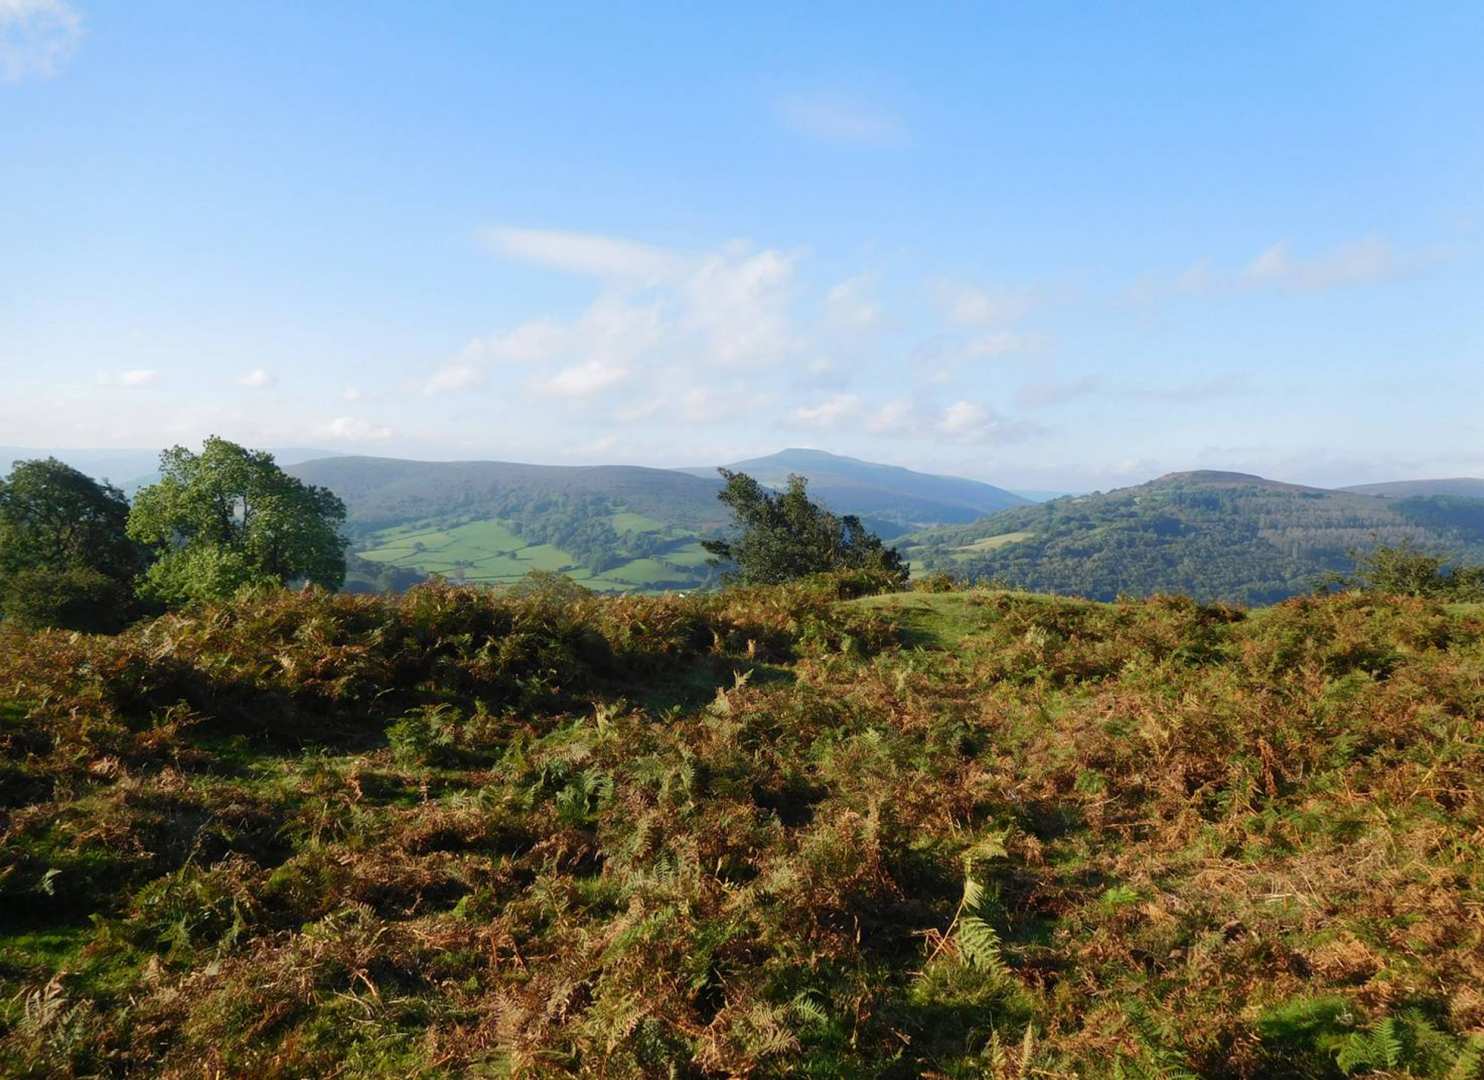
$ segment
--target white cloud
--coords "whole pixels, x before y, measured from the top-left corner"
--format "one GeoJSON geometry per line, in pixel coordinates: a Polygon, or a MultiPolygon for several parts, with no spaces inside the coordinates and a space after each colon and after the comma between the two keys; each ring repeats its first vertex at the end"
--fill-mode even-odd
{"type": "Polygon", "coordinates": [[[895,399],[884,404],[867,419],[866,429],[873,434],[888,435],[911,435],[922,427],[918,411],[911,401],[904,399],[895,399]]]}
{"type": "MultiPolygon", "coordinates": [[[[689,373],[699,369],[758,370],[795,354],[801,342],[791,314],[797,254],[734,243],[704,254],[683,255],[620,239],[576,233],[502,229],[493,231],[499,250],[600,277],[598,293],[581,313],[570,319],[538,318],[471,340],[435,378],[437,389],[462,388],[500,364],[518,364],[536,369],[523,385],[539,394],[570,398],[590,398],[633,384],[637,375],[690,382],[689,373]]],[[[679,387],[651,385],[652,397],[678,403],[679,387]]],[[[634,405],[619,400],[614,415],[631,412],[634,405]]]]}
{"type": "Polygon", "coordinates": [[[782,124],[797,133],[826,142],[880,147],[897,146],[906,142],[907,131],[900,117],[842,96],[829,94],[796,94],[782,96],[774,101],[775,113],[782,124]]]}
{"type": "Polygon", "coordinates": [[[706,258],[689,278],[683,290],[687,312],[682,323],[703,337],[706,357],[713,363],[728,367],[765,365],[781,359],[796,346],[787,311],[796,256],[774,250],[747,254],[734,248],[706,258]]]}
{"type": "Polygon", "coordinates": [[[792,417],[798,423],[810,427],[833,428],[845,421],[857,418],[862,410],[862,402],[858,395],[841,392],[814,405],[797,407],[793,412],[792,417]]]}
{"type": "Polygon", "coordinates": [[[483,230],[481,238],[489,249],[504,256],[568,272],[605,278],[657,280],[673,277],[684,266],[685,258],[665,249],[631,241],[597,234],[569,231],[503,227],[483,230]]]}
{"type": "Polygon", "coordinates": [[[1007,331],[997,331],[976,337],[968,342],[963,351],[964,358],[973,359],[991,359],[1019,352],[1031,351],[1043,344],[1041,337],[1037,335],[1007,331]]]}
{"type": "Polygon", "coordinates": [[[590,360],[559,371],[555,376],[538,382],[538,388],[548,394],[565,397],[589,397],[622,381],[630,375],[629,368],[599,360],[590,360]]]}
{"type": "Polygon", "coordinates": [[[54,75],[74,51],[82,35],[82,20],[78,13],[62,0],[0,0],[0,80],[14,82],[30,77],[48,77],[54,75]]]}
{"type": "Polygon", "coordinates": [[[333,419],[320,429],[319,434],[325,437],[349,441],[378,441],[390,438],[393,433],[389,427],[373,423],[365,419],[345,416],[333,419]]]}
{"type": "Polygon", "coordinates": [[[1322,290],[1336,287],[1377,282],[1394,276],[1402,270],[1390,246],[1377,237],[1367,237],[1311,259],[1297,259],[1291,255],[1287,242],[1279,242],[1261,253],[1248,264],[1242,275],[1243,281],[1258,285],[1273,285],[1304,290],[1322,290]]]}
{"type": "Polygon", "coordinates": [[[361,400],[364,396],[362,391],[358,388],[354,386],[348,386],[342,393],[342,398],[348,402],[355,402],[361,400]]]}
{"type": "Polygon", "coordinates": [[[257,368],[241,376],[237,381],[240,385],[250,388],[265,388],[270,386],[275,382],[275,378],[269,372],[262,368],[257,368]]]}
{"type": "Polygon", "coordinates": [[[423,387],[423,393],[430,395],[466,390],[481,383],[484,379],[484,372],[473,363],[463,360],[457,360],[444,365],[427,380],[423,387]]]}
{"type": "Polygon", "coordinates": [[[939,301],[953,321],[966,326],[985,326],[1010,323],[1020,320],[1034,308],[1034,296],[1026,289],[1009,289],[989,290],[965,283],[948,280],[939,280],[934,287],[939,301]]]}
{"type": "Polygon", "coordinates": [[[161,376],[157,370],[149,369],[134,369],[111,373],[103,373],[98,376],[98,381],[101,385],[135,387],[151,385],[159,382],[161,376]]]}
{"type": "Polygon", "coordinates": [[[1018,440],[1037,433],[1039,429],[1035,425],[1005,419],[983,405],[961,399],[948,406],[937,421],[935,427],[939,434],[958,441],[982,443],[1004,443],[1018,440]]]}
{"type": "Polygon", "coordinates": [[[832,324],[848,330],[863,331],[875,328],[881,321],[880,310],[871,295],[873,281],[866,275],[860,275],[838,283],[829,290],[825,299],[826,316],[832,324]]]}

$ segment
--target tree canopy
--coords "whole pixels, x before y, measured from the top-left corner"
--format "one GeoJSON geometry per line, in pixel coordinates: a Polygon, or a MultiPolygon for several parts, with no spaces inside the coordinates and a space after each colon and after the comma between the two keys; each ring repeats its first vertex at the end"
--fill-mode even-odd
{"type": "Polygon", "coordinates": [[[142,553],[126,534],[129,505],[117,488],[98,482],[54,458],[19,462],[7,479],[0,479],[0,615],[19,624],[93,631],[116,630],[127,618],[132,602],[133,580],[142,568],[142,553]]]}
{"type": "Polygon", "coordinates": [[[267,452],[251,451],[226,440],[212,436],[199,454],[178,446],[161,454],[161,480],[139,492],[128,520],[128,534],[160,553],[142,582],[145,594],[169,604],[230,596],[245,585],[308,582],[334,589],[344,581],[346,542],[339,531],[346,514],[343,502],[327,489],[306,484],[286,474],[267,452]]]}
{"type": "Polygon", "coordinates": [[[791,474],[783,492],[773,491],[746,474],[720,468],[725,485],[717,497],[731,509],[740,533],[734,539],[704,541],[704,546],[715,558],[735,565],[734,579],[745,584],[771,584],[795,579],[816,573],[842,569],[882,570],[905,581],[908,571],[897,550],[887,547],[853,515],[837,516],[808,499],[806,478],[791,474]]]}

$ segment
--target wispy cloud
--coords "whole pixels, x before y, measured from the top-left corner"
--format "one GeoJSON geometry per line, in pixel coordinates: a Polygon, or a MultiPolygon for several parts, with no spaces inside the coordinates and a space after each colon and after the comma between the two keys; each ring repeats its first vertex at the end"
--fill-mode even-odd
{"type": "Polygon", "coordinates": [[[870,405],[855,393],[838,393],[813,404],[798,407],[790,414],[793,426],[824,431],[846,428],[860,429],[877,436],[976,443],[1002,443],[1020,440],[1040,432],[1039,425],[1004,417],[983,403],[960,399],[942,407],[900,398],[870,405]]]}
{"type": "Polygon", "coordinates": [[[160,372],[153,369],[134,369],[116,372],[104,373],[99,374],[97,380],[100,385],[109,386],[140,387],[151,385],[159,382],[161,377],[160,372]]]}
{"type": "Polygon", "coordinates": [[[520,365],[533,369],[524,384],[540,394],[572,399],[589,399],[628,384],[639,371],[752,370],[773,365],[796,351],[800,342],[790,312],[796,254],[774,249],[756,250],[737,242],[709,252],[685,253],[625,239],[594,234],[501,227],[482,234],[498,254],[599,279],[597,294],[583,311],[571,319],[537,318],[471,341],[426,385],[429,392],[469,388],[497,366],[520,365]]]}
{"type": "Polygon", "coordinates": [[[484,381],[484,372],[477,365],[466,360],[456,360],[442,366],[423,384],[423,392],[428,395],[447,393],[470,389],[484,381]]]}
{"type": "Polygon", "coordinates": [[[382,441],[391,437],[393,433],[391,428],[360,418],[345,416],[333,419],[320,428],[319,433],[322,437],[353,442],[382,441]]]}
{"type": "Polygon", "coordinates": [[[1031,290],[1023,288],[987,288],[964,282],[947,279],[940,279],[933,283],[933,289],[939,303],[948,317],[957,324],[968,327],[997,326],[1016,322],[1024,318],[1035,307],[1036,297],[1031,290]]]}
{"type": "Polygon", "coordinates": [[[1370,235],[1311,256],[1296,255],[1289,241],[1278,241],[1258,253],[1242,267],[1220,268],[1208,258],[1200,259],[1175,275],[1165,276],[1153,274],[1143,276],[1126,290],[1126,300],[1142,307],[1168,299],[1229,294],[1247,290],[1272,289],[1298,293],[1377,284],[1405,276],[1440,258],[1437,252],[1398,253],[1385,239],[1370,235]]]}
{"type": "Polygon", "coordinates": [[[850,332],[861,332],[876,329],[882,321],[881,312],[873,294],[874,282],[869,275],[859,275],[840,282],[830,288],[825,297],[825,309],[827,318],[833,326],[850,332]]]}
{"type": "Polygon", "coordinates": [[[12,82],[34,77],[44,78],[54,76],[75,50],[83,34],[82,18],[65,0],[0,0],[0,79],[12,82]]]}
{"type": "Polygon", "coordinates": [[[603,278],[662,280],[680,273],[685,263],[684,257],[665,249],[605,235],[571,231],[505,227],[484,229],[479,236],[487,248],[500,255],[572,273],[603,278]]]}
{"type": "Polygon", "coordinates": [[[260,389],[272,386],[276,380],[273,375],[263,368],[257,368],[241,376],[237,381],[239,385],[250,388],[260,389]]]}
{"type": "Polygon", "coordinates": [[[1293,256],[1287,242],[1280,242],[1263,251],[1248,264],[1241,275],[1246,284],[1269,285],[1302,290],[1323,290],[1337,287],[1378,282],[1397,275],[1402,268],[1390,245],[1374,235],[1337,248],[1330,252],[1306,259],[1293,256]]]}
{"type": "Polygon", "coordinates": [[[799,134],[824,142],[875,147],[889,147],[903,145],[907,140],[907,129],[901,118],[895,114],[843,95],[814,93],[784,95],[774,100],[775,115],[785,127],[799,134]]]}

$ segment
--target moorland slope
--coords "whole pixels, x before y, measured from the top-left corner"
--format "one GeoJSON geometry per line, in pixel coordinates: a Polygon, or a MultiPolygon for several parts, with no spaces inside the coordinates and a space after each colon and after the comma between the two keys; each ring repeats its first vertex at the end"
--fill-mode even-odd
{"type": "Polygon", "coordinates": [[[851,597],[871,582],[830,578],[800,585],[695,596],[592,598],[556,581],[513,595],[426,586],[397,599],[282,592],[165,617],[113,637],[5,633],[0,653],[0,1072],[9,1075],[1083,1077],[1477,1077],[1484,1052],[1484,616],[1479,608],[1344,593],[1251,612],[1172,598],[1106,604],[991,591],[851,597]]]}

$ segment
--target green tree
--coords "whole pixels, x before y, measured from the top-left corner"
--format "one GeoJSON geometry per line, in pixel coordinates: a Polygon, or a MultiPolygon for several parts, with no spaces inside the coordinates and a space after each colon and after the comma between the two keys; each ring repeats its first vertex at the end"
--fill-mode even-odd
{"type": "Polygon", "coordinates": [[[198,454],[178,446],[161,454],[161,481],[138,492],[128,523],[129,535],[161,553],[144,579],[143,592],[168,604],[229,597],[245,585],[304,582],[337,589],[344,581],[346,540],[339,533],[347,512],[341,500],[327,489],[305,484],[283,472],[268,452],[253,451],[213,436],[198,454]]]}
{"type": "Polygon", "coordinates": [[[1321,583],[1322,591],[1328,591],[1332,588],[1353,589],[1384,594],[1466,600],[1484,599],[1484,566],[1451,564],[1444,557],[1421,550],[1408,539],[1396,545],[1383,545],[1350,553],[1355,565],[1352,576],[1329,574],[1321,583]]]}
{"type": "Polygon", "coordinates": [[[0,479],[0,613],[9,621],[32,627],[53,627],[96,632],[116,631],[131,615],[134,579],[143,567],[142,551],[126,535],[129,506],[119,489],[98,482],[55,459],[18,462],[7,479],[0,479]]]}
{"type": "Polygon", "coordinates": [[[703,547],[719,560],[736,564],[735,579],[745,584],[765,584],[782,582],[825,571],[844,569],[879,570],[905,583],[908,571],[898,551],[887,547],[853,515],[838,517],[808,499],[806,478],[791,474],[784,492],[770,490],[746,474],[720,469],[725,485],[718,497],[731,509],[740,534],[733,540],[706,540],[703,547]]]}

